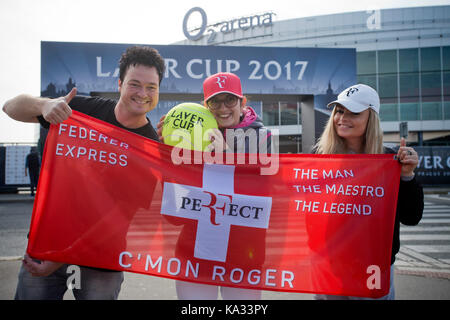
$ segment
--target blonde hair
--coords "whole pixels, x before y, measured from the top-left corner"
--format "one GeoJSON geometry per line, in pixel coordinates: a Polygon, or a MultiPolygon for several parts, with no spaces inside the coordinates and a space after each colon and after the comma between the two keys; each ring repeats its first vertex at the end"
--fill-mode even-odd
{"type": "MultiPolygon", "coordinates": [[[[336,112],[336,108],[334,108],[321,136],[314,147],[315,153],[320,154],[347,154],[349,151],[346,146],[344,139],[338,136],[335,129],[333,120],[336,112]]],[[[363,153],[368,154],[383,154],[383,135],[378,114],[373,110],[369,108],[369,116],[363,143],[364,147],[363,153]]]]}

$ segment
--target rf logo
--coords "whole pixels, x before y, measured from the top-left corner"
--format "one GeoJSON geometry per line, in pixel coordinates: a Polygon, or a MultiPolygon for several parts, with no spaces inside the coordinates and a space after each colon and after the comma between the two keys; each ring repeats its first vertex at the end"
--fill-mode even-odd
{"type": "Polygon", "coordinates": [[[234,166],[205,164],[203,170],[203,184],[202,188],[165,182],[160,214],[197,220],[197,229],[194,250],[194,257],[207,260],[226,262],[230,230],[232,226],[243,226],[253,228],[267,229],[269,224],[272,201],[272,197],[252,196],[234,193],[234,166]]]}
{"type": "Polygon", "coordinates": [[[210,220],[211,224],[217,226],[221,224],[215,220],[217,212],[223,216],[225,215],[237,217],[238,216],[248,219],[259,219],[259,215],[265,208],[246,205],[243,206],[233,203],[233,195],[223,194],[220,193],[217,195],[211,192],[203,190],[203,192],[210,195],[210,200],[208,204],[201,204],[203,200],[199,199],[186,197],[182,197],[182,201],[181,208],[193,211],[201,211],[200,206],[210,209],[210,220]],[[221,207],[216,207],[218,200],[218,196],[225,198],[221,207]]]}
{"type": "MultiPolygon", "coordinates": [[[[219,223],[216,223],[216,216],[215,218],[216,212],[216,208],[214,207],[217,201],[217,197],[214,193],[207,191],[203,191],[203,192],[208,194],[211,196],[211,200],[209,204],[207,205],[201,205],[204,207],[209,208],[210,212],[210,220],[213,225],[219,225],[219,223]]],[[[225,209],[225,205],[224,203],[223,207],[217,208],[218,210],[222,210],[222,215],[224,215],[225,209]]],[[[229,197],[231,203],[232,200],[232,196],[231,195],[219,194],[219,196],[222,196],[229,197]]]]}
{"type": "Polygon", "coordinates": [[[345,95],[350,96],[352,94],[353,94],[359,91],[358,88],[354,87],[356,88],[352,88],[348,89],[347,94],[345,95]]]}
{"type": "Polygon", "coordinates": [[[224,88],[225,84],[225,80],[228,78],[225,76],[218,76],[220,77],[216,77],[218,86],[221,88],[224,88]]]}

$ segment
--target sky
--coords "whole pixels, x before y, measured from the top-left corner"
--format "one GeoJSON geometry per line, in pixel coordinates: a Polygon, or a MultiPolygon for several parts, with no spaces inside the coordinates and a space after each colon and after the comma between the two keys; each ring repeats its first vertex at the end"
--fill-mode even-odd
{"type": "MultiPolygon", "coordinates": [[[[40,41],[88,42],[105,43],[126,43],[167,45],[185,39],[182,29],[183,19],[188,10],[194,7],[201,7],[207,14],[208,24],[249,15],[259,14],[270,11],[276,14],[274,21],[278,21],[296,18],[354,11],[434,5],[450,5],[450,0],[338,0],[303,1],[281,0],[261,0],[255,1],[229,0],[225,1],[193,0],[174,1],[170,0],[157,1],[153,0],[46,0],[0,0],[0,75],[0,107],[9,99],[23,93],[40,96],[40,41]]],[[[38,137],[38,125],[22,123],[12,120],[0,109],[0,143],[35,143],[38,137]]],[[[191,18],[195,22],[195,14],[191,18]]]]}

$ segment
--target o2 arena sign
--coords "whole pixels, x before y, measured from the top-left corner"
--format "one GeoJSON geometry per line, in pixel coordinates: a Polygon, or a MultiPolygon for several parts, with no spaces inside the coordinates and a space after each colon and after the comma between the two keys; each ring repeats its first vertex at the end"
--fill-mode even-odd
{"type": "Polygon", "coordinates": [[[196,41],[203,37],[205,32],[209,34],[207,41],[208,44],[214,42],[218,33],[229,33],[238,30],[246,30],[257,27],[264,27],[273,25],[273,16],[276,14],[269,12],[258,15],[248,16],[220,22],[210,25],[207,24],[207,16],[205,11],[199,7],[194,7],[189,10],[184,17],[183,22],[183,32],[187,39],[194,41],[196,41]],[[193,13],[199,13],[201,16],[201,26],[191,31],[196,31],[192,34],[188,29],[188,23],[190,18],[193,13]]]}

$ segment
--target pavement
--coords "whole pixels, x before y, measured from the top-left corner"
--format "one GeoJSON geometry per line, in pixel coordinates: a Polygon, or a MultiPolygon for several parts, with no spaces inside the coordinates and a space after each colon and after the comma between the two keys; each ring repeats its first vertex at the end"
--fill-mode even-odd
{"type": "MultiPolygon", "coordinates": [[[[396,300],[450,300],[450,278],[439,274],[429,273],[421,273],[407,272],[395,270],[395,282],[396,300]]],[[[119,300],[176,300],[175,280],[151,276],[125,272],[125,277],[119,297],[119,300]]],[[[13,299],[17,282],[17,277],[21,262],[21,257],[17,256],[13,257],[0,257],[0,300],[9,300],[13,299]]],[[[313,296],[309,294],[277,292],[273,291],[263,291],[262,295],[262,299],[267,300],[312,300],[313,296]]],[[[426,201],[430,201],[450,205],[449,189],[440,189],[424,189],[426,201]]],[[[0,202],[33,202],[33,197],[26,193],[21,193],[17,194],[0,194],[0,202]]],[[[73,300],[72,294],[69,290],[64,297],[64,299],[73,300]]]]}

